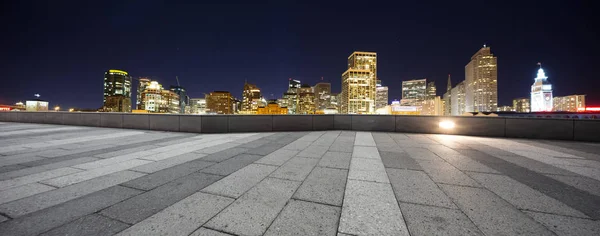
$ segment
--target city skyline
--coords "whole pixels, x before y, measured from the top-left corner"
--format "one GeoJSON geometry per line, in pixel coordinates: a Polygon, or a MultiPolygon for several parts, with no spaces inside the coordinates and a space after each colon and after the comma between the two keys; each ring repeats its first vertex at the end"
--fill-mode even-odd
{"type": "MultiPolygon", "coordinates": [[[[589,45],[593,48],[594,36],[568,25],[580,25],[587,13],[584,5],[575,3],[523,4],[509,14],[486,12],[491,20],[485,29],[482,23],[475,23],[477,27],[465,27],[466,18],[452,15],[472,11],[474,7],[448,5],[453,14],[419,4],[366,7],[365,14],[372,17],[359,25],[375,23],[372,28],[362,28],[368,36],[340,37],[345,32],[353,32],[353,26],[342,24],[338,7],[324,5],[317,10],[305,5],[274,5],[262,10],[267,15],[257,16],[239,11],[250,6],[212,6],[202,10],[202,6],[192,5],[185,9],[181,6],[152,3],[141,7],[151,12],[166,8],[162,16],[166,18],[164,23],[143,17],[138,20],[120,11],[110,16],[92,9],[69,6],[69,14],[86,15],[76,22],[59,15],[65,11],[63,4],[37,6],[32,9],[32,14],[50,15],[48,22],[42,23],[13,14],[27,6],[15,3],[7,7],[5,16],[13,16],[19,27],[10,26],[8,30],[10,36],[5,39],[5,56],[12,60],[0,74],[3,78],[10,78],[0,90],[0,104],[10,104],[31,98],[34,93],[42,94],[42,98],[62,107],[97,108],[102,106],[100,85],[103,71],[114,69],[126,70],[133,78],[148,77],[167,86],[176,85],[175,77],[179,76],[181,86],[185,87],[190,98],[198,98],[211,91],[226,90],[239,99],[245,79],[257,85],[266,99],[281,97],[287,88],[288,77],[313,85],[320,81],[329,82],[333,93],[341,92],[341,74],[347,69],[343,59],[355,51],[370,51],[378,53],[378,77],[389,89],[389,102],[401,98],[401,81],[424,78],[435,82],[438,88],[446,83],[448,73],[452,75],[454,87],[464,79],[464,67],[475,52],[484,44],[493,47],[494,56],[498,56],[498,106],[511,105],[514,98],[527,97],[535,74],[535,64],[539,61],[544,62],[544,69],[552,81],[555,96],[586,94],[586,103],[593,105],[599,104],[600,96],[592,92],[600,85],[594,78],[592,53],[589,48],[582,50],[578,45],[589,45]],[[189,24],[215,15],[210,10],[223,13],[221,18],[232,17],[231,21],[215,21],[201,29],[191,30],[189,24]],[[558,12],[571,17],[562,17],[567,23],[552,19],[537,20],[533,10],[550,14],[558,12]],[[136,37],[131,40],[103,41],[101,35],[108,31],[136,37]],[[413,17],[429,10],[441,15],[421,22],[408,21],[413,17]],[[51,29],[59,26],[72,33],[74,39],[59,37],[51,29]],[[319,12],[317,19],[304,19],[298,14],[319,12]],[[17,29],[32,28],[37,37],[29,37],[17,29]],[[413,9],[414,13],[402,11],[392,15],[392,9],[413,9]],[[201,10],[207,16],[190,16],[194,10],[201,10]],[[236,27],[236,19],[251,19],[236,27]],[[87,23],[94,24],[87,30],[80,30],[87,23]],[[261,33],[260,26],[268,28],[264,37],[261,33]],[[183,11],[180,17],[174,14],[179,10],[183,11]]],[[[124,9],[140,7],[138,4],[126,3],[124,9]]],[[[479,7],[493,7],[487,3],[480,3],[479,7]]],[[[471,17],[475,18],[484,14],[475,12],[471,17]]],[[[442,96],[443,89],[439,89],[437,96],[442,96]]]]}

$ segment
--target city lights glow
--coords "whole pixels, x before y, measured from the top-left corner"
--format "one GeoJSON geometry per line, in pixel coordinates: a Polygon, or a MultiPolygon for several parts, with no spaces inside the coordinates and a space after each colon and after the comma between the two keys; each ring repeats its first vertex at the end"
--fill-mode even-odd
{"type": "Polygon", "coordinates": [[[453,129],[455,127],[455,123],[451,121],[442,121],[439,123],[439,127],[445,129],[453,129]]]}

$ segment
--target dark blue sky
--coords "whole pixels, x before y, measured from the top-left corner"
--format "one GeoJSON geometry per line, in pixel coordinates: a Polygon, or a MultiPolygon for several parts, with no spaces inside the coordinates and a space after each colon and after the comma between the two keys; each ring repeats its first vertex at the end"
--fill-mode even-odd
{"type": "Polygon", "coordinates": [[[102,106],[103,72],[108,69],[126,69],[133,77],[147,76],[157,79],[166,87],[175,83],[176,74],[191,97],[202,97],[212,90],[228,90],[239,98],[245,79],[260,86],[266,98],[279,97],[286,89],[288,78],[294,78],[313,85],[322,77],[332,83],[334,92],[340,92],[341,76],[347,65],[347,56],[356,50],[378,52],[378,76],[390,90],[390,101],[401,97],[401,81],[422,77],[435,80],[439,96],[445,91],[447,75],[452,74],[453,85],[464,80],[464,67],[476,51],[486,43],[498,58],[499,105],[510,105],[513,98],[527,96],[537,69],[536,62],[541,61],[554,88],[554,95],[587,94],[588,105],[600,105],[600,79],[596,74],[599,51],[598,23],[594,23],[592,1],[439,1],[395,1],[391,2],[355,1],[311,5],[280,1],[245,4],[203,4],[172,1],[24,1],[1,2],[2,31],[0,104],[9,104],[29,98],[37,92],[53,106],[95,108],[102,106]]]}

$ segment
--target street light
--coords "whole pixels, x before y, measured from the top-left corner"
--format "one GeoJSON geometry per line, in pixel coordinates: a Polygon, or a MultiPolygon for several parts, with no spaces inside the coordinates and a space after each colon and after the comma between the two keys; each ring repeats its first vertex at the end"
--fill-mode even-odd
{"type": "Polygon", "coordinates": [[[59,111],[60,109],[59,105],[58,107],[57,105],[54,109],[55,111],[59,111]]]}
{"type": "Polygon", "coordinates": [[[74,108],[70,108],[69,111],[70,112],[74,112],[74,108]]]}

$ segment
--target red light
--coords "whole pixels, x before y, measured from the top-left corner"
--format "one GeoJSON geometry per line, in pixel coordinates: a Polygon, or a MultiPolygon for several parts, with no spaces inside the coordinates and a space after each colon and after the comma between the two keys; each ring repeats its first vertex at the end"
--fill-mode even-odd
{"type": "Polygon", "coordinates": [[[600,111],[600,107],[586,107],[586,111],[600,111]]]}

